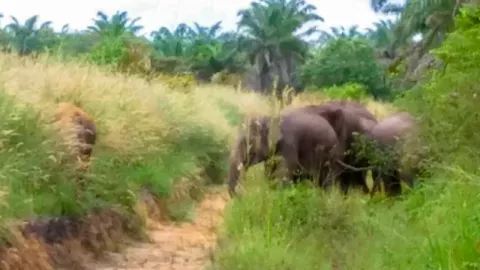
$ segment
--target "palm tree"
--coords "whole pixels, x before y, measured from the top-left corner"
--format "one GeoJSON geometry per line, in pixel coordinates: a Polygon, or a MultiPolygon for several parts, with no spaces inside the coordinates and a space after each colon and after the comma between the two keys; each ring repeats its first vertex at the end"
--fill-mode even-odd
{"type": "Polygon", "coordinates": [[[444,39],[447,33],[453,29],[454,23],[454,18],[460,6],[467,3],[469,1],[459,0],[454,1],[448,0],[407,0],[404,6],[397,25],[394,30],[394,42],[398,43],[400,41],[411,40],[413,36],[418,35],[422,37],[421,41],[413,44],[393,61],[389,69],[393,69],[406,58],[409,58],[407,65],[407,74],[412,73],[418,65],[421,58],[427,53],[429,49],[439,46],[444,39]]]}
{"type": "Polygon", "coordinates": [[[23,26],[16,17],[12,16],[13,23],[7,24],[6,29],[9,33],[11,37],[11,44],[14,49],[18,51],[19,55],[28,55],[34,51],[38,50],[42,47],[41,38],[40,36],[43,30],[45,30],[49,28],[51,24],[51,21],[47,21],[40,24],[40,27],[37,27],[38,19],[38,15],[34,15],[26,20],[23,26]]]}
{"type": "Polygon", "coordinates": [[[151,32],[150,35],[153,40],[154,47],[158,53],[162,56],[167,57],[186,57],[191,52],[189,52],[192,41],[193,30],[187,25],[183,23],[181,23],[172,31],[165,27],[161,27],[159,30],[151,32]]]}
{"type": "Polygon", "coordinates": [[[195,22],[194,24],[194,28],[192,29],[191,27],[192,33],[197,39],[210,40],[215,40],[217,39],[222,27],[221,26],[222,22],[220,21],[210,26],[202,26],[195,22]]]}
{"type": "Polygon", "coordinates": [[[243,37],[241,41],[242,47],[246,48],[251,63],[255,65],[259,73],[261,90],[268,91],[272,85],[272,75],[278,75],[280,88],[291,84],[291,76],[296,63],[301,62],[307,54],[308,48],[307,43],[301,38],[309,36],[317,31],[315,26],[307,28],[305,31],[298,33],[301,28],[308,22],[323,21],[323,18],[315,14],[316,7],[307,3],[302,0],[259,0],[256,2],[252,2],[249,8],[238,11],[238,16],[240,16],[239,29],[242,33],[243,37]]]}
{"type": "Polygon", "coordinates": [[[357,25],[353,25],[348,28],[347,29],[342,26],[338,27],[332,27],[331,26],[330,31],[321,31],[321,35],[318,41],[318,42],[322,44],[328,41],[329,40],[337,38],[351,38],[362,37],[365,35],[359,31],[358,32],[358,27],[357,25]]]}
{"type": "Polygon", "coordinates": [[[374,23],[374,28],[368,28],[366,36],[368,40],[370,40],[375,48],[387,57],[390,58],[394,58],[395,53],[398,46],[395,42],[394,30],[397,22],[389,19],[387,20],[381,20],[378,22],[374,23]]]}
{"type": "Polygon", "coordinates": [[[118,37],[122,36],[126,34],[136,35],[139,31],[143,29],[143,26],[137,25],[137,23],[140,19],[140,17],[129,19],[127,10],[122,12],[118,11],[111,17],[100,11],[97,11],[97,19],[93,19],[94,23],[93,25],[87,28],[101,36],[118,37]]]}
{"type": "MultiPolygon", "coordinates": [[[[1,27],[1,23],[0,25],[0,51],[5,51],[8,44],[8,39],[5,32],[1,27]]],[[[0,14],[0,21],[4,16],[1,12],[0,14]]]]}
{"type": "Polygon", "coordinates": [[[400,14],[403,10],[403,5],[392,3],[392,1],[386,0],[370,0],[370,5],[373,11],[378,13],[389,14],[396,14],[396,15],[400,14]]]}

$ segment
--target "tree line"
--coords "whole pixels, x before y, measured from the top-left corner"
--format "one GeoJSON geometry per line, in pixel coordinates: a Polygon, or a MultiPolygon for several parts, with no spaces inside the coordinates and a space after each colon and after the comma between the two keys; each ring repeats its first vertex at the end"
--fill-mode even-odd
{"type": "Polygon", "coordinates": [[[173,29],[162,27],[146,36],[140,36],[139,32],[143,29],[139,18],[131,18],[127,11],[119,11],[110,16],[102,12],[97,13],[91,26],[79,31],[72,31],[67,24],[59,31],[54,31],[51,21],[40,22],[37,14],[22,22],[12,16],[12,22],[0,28],[0,48],[7,52],[16,52],[21,56],[36,55],[43,52],[54,52],[66,57],[77,57],[101,65],[111,66],[123,72],[148,73],[168,73],[173,74],[192,73],[201,81],[209,81],[213,74],[221,72],[232,74],[254,74],[255,82],[251,88],[265,92],[271,91],[275,82],[283,90],[287,85],[301,90],[306,87],[323,88],[348,83],[357,83],[365,86],[367,92],[378,97],[385,96],[410,86],[417,80],[416,75],[423,66],[430,66],[433,60],[427,51],[440,45],[447,33],[453,29],[454,19],[462,5],[473,5],[478,1],[464,0],[451,1],[443,0],[408,0],[402,5],[386,0],[371,0],[371,9],[378,13],[395,15],[395,20],[382,20],[366,31],[360,31],[355,25],[347,29],[341,27],[322,32],[315,26],[304,29],[307,23],[325,21],[320,15],[322,9],[302,0],[259,0],[251,3],[249,7],[238,11],[239,22],[237,31],[223,31],[220,21],[212,25],[207,26],[196,23],[189,25],[182,23],[173,29]],[[316,34],[320,34],[318,39],[307,43],[306,38],[316,34]],[[415,41],[414,36],[420,36],[420,40],[415,41]]]}

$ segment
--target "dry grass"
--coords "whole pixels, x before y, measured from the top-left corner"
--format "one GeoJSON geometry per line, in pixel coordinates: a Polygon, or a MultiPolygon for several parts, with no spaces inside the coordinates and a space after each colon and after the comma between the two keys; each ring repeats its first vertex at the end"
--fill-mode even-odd
{"type": "Polygon", "coordinates": [[[99,144],[126,152],[135,151],[136,148],[148,145],[152,142],[182,132],[181,127],[169,125],[166,119],[173,114],[180,119],[197,121],[199,124],[213,126],[216,134],[220,138],[229,134],[231,129],[224,114],[218,110],[218,101],[220,100],[238,108],[243,113],[265,113],[265,100],[256,94],[237,92],[231,88],[216,86],[205,86],[197,87],[186,93],[171,91],[160,82],[148,83],[140,78],[117,75],[110,75],[99,68],[74,62],[60,63],[44,57],[35,62],[31,60],[19,60],[16,56],[8,55],[0,55],[0,64],[2,68],[0,75],[0,84],[4,85],[4,90],[22,103],[41,111],[46,122],[50,121],[53,117],[56,106],[59,102],[73,102],[78,104],[96,120],[100,134],[99,144]],[[166,112],[162,103],[170,103],[172,112],[166,112]]]}

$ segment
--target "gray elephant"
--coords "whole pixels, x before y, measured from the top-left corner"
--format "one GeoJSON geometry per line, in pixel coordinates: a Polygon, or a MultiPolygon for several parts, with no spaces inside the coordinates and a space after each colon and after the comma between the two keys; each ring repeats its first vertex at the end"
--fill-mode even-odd
{"type": "MultiPolygon", "coordinates": [[[[240,132],[236,145],[231,154],[229,160],[228,187],[231,196],[235,196],[235,190],[241,168],[245,169],[258,163],[265,161],[272,156],[279,155],[283,158],[287,171],[287,178],[295,181],[299,173],[310,175],[320,185],[328,189],[333,183],[335,178],[341,171],[338,161],[343,159],[342,155],[344,151],[340,145],[335,131],[325,118],[299,109],[289,109],[281,112],[277,125],[275,125],[276,119],[265,116],[251,119],[248,124],[249,130],[240,132]],[[279,137],[271,144],[275,147],[269,147],[269,136],[277,130],[279,137]]],[[[332,117],[337,116],[339,124],[343,118],[343,112],[339,109],[330,113],[332,117]]]]}
{"type": "Polygon", "coordinates": [[[359,154],[356,148],[357,136],[368,134],[373,127],[377,124],[377,120],[374,115],[359,103],[352,101],[343,101],[333,100],[323,104],[317,105],[313,105],[297,108],[297,110],[301,110],[324,117],[331,125],[335,131],[339,140],[339,143],[345,151],[342,162],[343,171],[339,176],[340,186],[341,190],[346,194],[350,187],[359,187],[367,194],[369,191],[366,181],[366,172],[370,169],[368,160],[359,154]],[[338,109],[342,112],[342,118],[338,118],[338,109]]]}
{"type": "Polygon", "coordinates": [[[417,130],[415,120],[413,116],[406,112],[401,112],[389,116],[383,119],[376,125],[372,129],[369,135],[372,140],[379,151],[377,152],[378,156],[375,162],[375,169],[371,171],[374,181],[374,186],[372,190],[372,194],[378,190],[381,182],[384,182],[385,191],[388,196],[396,196],[402,193],[401,182],[401,178],[411,187],[413,184],[413,176],[416,170],[415,166],[408,168],[402,168],[401,159],[405,153],[403,148],[408,139],[412,139],[417,130]]]}

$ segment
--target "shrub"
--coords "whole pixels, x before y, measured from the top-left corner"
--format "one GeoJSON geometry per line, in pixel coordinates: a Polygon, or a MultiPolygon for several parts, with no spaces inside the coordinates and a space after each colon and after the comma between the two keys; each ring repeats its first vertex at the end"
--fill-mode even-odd
{"type": "Polygon", "coordinates": [[[113,67],[116,70],[123,72],[137,74],[143,74],[145,75],[149,73],[151,69],[150,56],[152,52],[152,49],[150,44],[137,38],[129,37],[110,37],[102,37],[94,46],[91,52],[87,54],[89,60],[93,63],[99,65],[104,65],[113,67]]]}
{"type": "Polygon", "coordinates": [[[339,38],[329,41],[323,48],[319,49],[311,59],[307,61],[301,69],[301,77],[304,85],[319,89],[336,85],[342,85],[348,83],[358,83],[364,85],[367,89],[369,94],[377,98],[389,96],[389,91],[383,71],[376,59],[373,47],[365,40],[360,38],[339,38]]]}
{"type": "Polygon", "coordinates": [[[357,83],[349,83],[339,86],[335,86],[324,89],[321,91],[329,98],[334,99],[353,100],[357,100],[357,101],[365,99],[368,97],[367,91],[364,86],[361,85],[357,83]]]}

